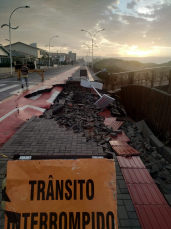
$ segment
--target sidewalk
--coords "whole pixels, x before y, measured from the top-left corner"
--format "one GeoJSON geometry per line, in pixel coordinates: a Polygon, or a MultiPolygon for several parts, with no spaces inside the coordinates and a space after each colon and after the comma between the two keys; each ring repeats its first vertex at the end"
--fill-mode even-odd
{"type": "Polygon", "coordinates": [[[54,94],[59,93],[62,89],[62,87],[55,87],[52,85],[61,84],[65,84],[65,81],[79,68],[77,67],[76,67],[61,74],[35,86],[29,90],[22,93],[18,95],[15,95],[2,102],[0,105],[0,130],[1,128],[0,137],[0,147],[9,139],[10,139],[15,132],[23,125],[23,123],[34,115],[38,116],[42,114],[45,110],[45,109],[49,108],[52,102],[51,101],[51,96],[53,99],[54,95],[54,94]],[[38,90],[44,90],[45,92],[38,97],[33,99],[29,99],[25,97],[28,94],[35,92],[34,95],[36,94],[38,90]]]}
{"type": "MultiPolygon", "coordinates": [[[[33,117],[22,126],[4,146],[0,149],[0,153],[12,158],[16,154],[24,155],[41,156],[47,155],[65,159],[92,158],[93,156],[107,158],[114,158],[114,162],[116,167],[117,191],[118,219],[119,229],[141,229],[141,227],[127,187],[124,180],[116,155],[114,152],[108,149],[111,153],[106,153],[106,144],[102,145],[98,142],[92,141],[94,135],[92,131],[90,131],[91,140],[87,140],[88,136],[84,136],[83,133],[74,133],[73,129],[64,127],[64,120],[62,117],[68,118],[65,114],[59,119],[58,119],[61,124],[57,123],[58,115],[49,116],[52,110],[52,108],[45,113],[44,117],[40,118],[33,117]]],[[[77,100],[81,99],[84,100],[85,106],[90,108],[80,109],[80,112],[84,112],[92,124],[91,116],[89,117],[89,112],[93,114],[94,120],[103,120],[102,116],[96,116],[94,112],[92,113],[93,106],[88,105],[87,99],[90,98],[90,90],[79,87],[75,90],[74,82],[71,82],[72,88],[67,83],[66,88],[70,88],[71,91],[76,91],[82,96],[74,95],[75,104],[67,101],[68,105],[65,104],[65,112],[69,111],[70,104],[74,113],[76,108],[84,104],[77,100]]],[[[6,163],[8,159],[3,157],[0,170],[1,180],[6,172],[6,163]]],[[[1,208],[0,213],[0,226],[4,226],[4,219],[5,215],[1,208]]],[[[82,121],[82,116],[77,114],[77,121],[78,127],[82,121]]],[[[62,97],[60,97],[58,102],[62,102],[62,97]]],[[[65,97],[68,101],[70,95],[65,97]]],[[[104,134],[104,129],[102,133],[98,134],[104,134]]],[[[113,195],[117,195],[115,191],[113,195]]],[[[79,127],[75,129],[77,131],[79,127]]],[[[72,114],[71,111],[68,113],[72,114]]]]}

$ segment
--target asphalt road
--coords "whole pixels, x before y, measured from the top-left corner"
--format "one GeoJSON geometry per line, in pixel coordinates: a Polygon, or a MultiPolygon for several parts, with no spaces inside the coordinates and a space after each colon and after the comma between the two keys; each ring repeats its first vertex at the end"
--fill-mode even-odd
{"type": "MultiPolygon", "coordinates": [[[[12,96],[17,92],[18,93],[27,88],[21,89],[21,84],[20,80],[17,79],[17,77],[9,77],[11,78],[1,79],[0,80],[0,101],[4,101],[3,100],[8,98],[12,96]]],[[[76,66],[61,66],[63,67],[59,67],[55,70],[48,70],[45,72],[44,73],[44,80],[47,80],[64,72],[71,69],[76,66]]],[[[29,84],[29,88],[32,88],[33,86],[38,84],[42,82],[42,80],[41,76],[37,73],[30,73],[28,78],[29,84]]]]}

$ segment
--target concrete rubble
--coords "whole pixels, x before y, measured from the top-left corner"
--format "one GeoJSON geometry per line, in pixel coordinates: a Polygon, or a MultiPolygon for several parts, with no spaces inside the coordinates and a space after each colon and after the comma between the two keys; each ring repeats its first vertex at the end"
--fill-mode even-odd
{"type": "Polygon", "coordinates": [[[99,99],[99,95],[91,93],[91,89],[85,88],[80,86],[80,82],[68,82],[49,109],[45,111],[45,112],[41,117],[49,119],[54,119],[60,127],[64,127],[69,130],[73,130],[74,133],[82,133],[86,137],[87,141],[91,141],[96,142],[97,146],[101,146],[106,154],[114,152],[109,143],[110,139],[111,141],[111,137],[117,137],[117,133],[121,133],[121,130],[113,130],[113,128],[109,126],[104,124],[105,118],[98,114],[105,111],[110,109],[111,116],[116,116],[114,117],[125,115],[126,113],[123,108],[119,99],[117,98],[113,103],[108,106],[108,109],[103,109],[93,104],[99,99]]]}
{"type": "Polygon", "coordinates": [[[115,137],[123,131],[127,136],[130,140],[129,145],[141,153],[140,157],[149,172],[157,185],[171,206],[171,164],[161,155],[160,150],[156,147],[152,146],[150,137],[143,138],[142,131],[138,129],[136,125],[127,120],[125,122],[123,117],[126,116],[126,113],[119,97],[118,96],[114,96],[115,99],[113,103],[108,106],[107,109],[103,109],[94,105],[94,104],[99,98],[97,94],[91,93],[91,89],[81,87],[79,82],[68,82],[64,87],[62,91],[54,101],[49,110],[46,110],[42,117],[49,119],[54,119],[60,127],[64,127],[69,130],[73,130],[74,133],[82,133],[86,138],[87,142],[90,141],[96,142],[97,146],[101,146],[105,154],[113,154],[114,151],[109,143],[112,137],[115,137]],[[124,121],[124,124],[120,128],[116,130],[109,126],[104,124],[105,118],[101,115],[98,114],[107,110],[110,110],[111,117],[116,117],[116,121],[124,121]]]}
{"type": "Polygon", "coordinates": [[[121,128],[124,132],[130,139],[132,141],[128,144],[137,150],[141,153],[140,157],[158,187],[170,205],[171,207],[171,165],[162,155],[157,148],[158,147],[153,147],[150,140],[150,137],[146,138],[145,139],[142,135],[142,131],[139,131],[136,125],[133,124],[128,121],[126,121],[122,126],[121,128]]]}

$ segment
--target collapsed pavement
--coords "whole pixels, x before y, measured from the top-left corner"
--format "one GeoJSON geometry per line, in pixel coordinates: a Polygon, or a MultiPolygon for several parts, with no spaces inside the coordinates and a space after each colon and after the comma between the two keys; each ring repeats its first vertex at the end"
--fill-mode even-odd
{"type": "Polygon", "coordinates": [[[130,140],[129,145],[135,149],[141,154],[140,157],[152,177],[162,193],[165,197],[169,204],[171,205],[171,164],[166,160],[162,156],[158,151],[157,148],[150,145],[150,138],[144,138],[141,132],[136,125],[127,120],[125,122],[123,116],[124,118],[126,116],[126,112],[123,107],[120,100],[119,96],[115,95],[115,100],[108,107],[108,110],[110,110],[110,116],[116,117],[116,121],[124,121],[119,129],[115,129],[105,123],[105,119],[103,115],[102,115],[107,109],[103,109],[93,104],[99,99],[97,94],[92,93],[91,89],[81,87],[79,82],[68,82],[58,97],[54,100],[54,104],[40,117],[48,119],[54,119],[60,128],[65,128],[70,131],[71,130],[75,133],[82,133],[87,142],[95,142],[97,146],[101,146],[105,154],[109,155],[115,152],[114,148],[112,149],[110,142],[111,140],[115,140],[118,134],[125,133],[130,140]]]}
{"type": "MultiPolygon", "coordinates": [[[[106,154],[113,153],[113,151],[110,146],[109,142],[113,137],[117,137],[117,134],[122,132],[116,129],[116,130],[104,123],[105,119],[102,113],[107,109],[99,107],[93,104],[98,100],[99,96],[96,94],[91,93],[91,89],[85,88],[80,86],[80,82],[69,82],[64,88],[57,98],[54,100],[54,104],[47,110],[44,113],[41,117],[48,119],[54,119],[60,127],[64,127],[68,130],[73,130],[74,133],[82,133],[86,138],[87,142],[89,141],[96,142],[98,146],[101,146],[106,154]]],[[[108,106],[112,116],[119,117],[126,114],[123,108],[119,99],[115,100],[114,99],[113,103],[108,106]]]]}
{"type": "Polygon", "coordinates": [[[121,128],[130,139],[132,141],[128,144],[137,150],[141,153],[140,157],[154,181],[162,193],[165,197],[170,206],[171,206],[171,165],[162,155],[160,151],[157,147],[152,146],[151,142],[149,137],[145,138],[142,134],[142,131],[138,129],[136,125],[129,122],[125,122],[122,126],[121,128]]]}

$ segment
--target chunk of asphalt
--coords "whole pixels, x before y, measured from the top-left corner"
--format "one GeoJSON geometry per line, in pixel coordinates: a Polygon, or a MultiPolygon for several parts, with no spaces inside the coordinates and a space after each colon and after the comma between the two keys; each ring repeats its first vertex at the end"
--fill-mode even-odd
{"type": "Polygon", "coordinates": [[[60,105],[59,105],[54,108],[53,107],[52,114],[54,115],[61,111],[64,107],[64,105],[62,104],[60,105]]]}

